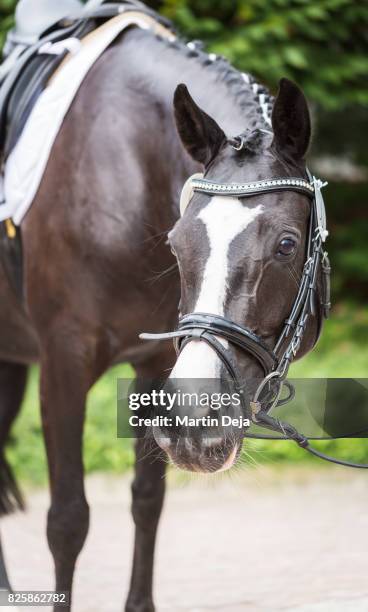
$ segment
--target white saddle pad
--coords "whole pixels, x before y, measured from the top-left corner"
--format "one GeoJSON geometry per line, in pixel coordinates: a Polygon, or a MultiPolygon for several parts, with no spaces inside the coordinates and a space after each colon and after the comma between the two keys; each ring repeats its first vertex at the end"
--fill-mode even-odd
{"type": "Polygon", "coordinates": [[[66,114],[88,72],[98,58],[122,31],[132,25],[145,29],[150,29],[169,38],[175,38],[173,34],[149,16],[134,11],[115,17],[87,36],[81,41],[72,38],[49,46],[49,53],[57,53],[67,48],[70,52],[37,101],[17,143],[7,160],[2,177],[4,204],[0,205],[0,221],[11,218],[15,225],[19,225],[30,207],[35,197],[46,167],[55,139],[61,127],[66,114]]]}

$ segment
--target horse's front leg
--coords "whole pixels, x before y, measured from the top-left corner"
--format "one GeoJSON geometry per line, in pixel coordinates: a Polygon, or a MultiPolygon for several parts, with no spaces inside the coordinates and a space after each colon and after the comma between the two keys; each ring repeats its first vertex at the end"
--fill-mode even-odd
{"type": "MultiPolygon", "coordinates": [[[[48,544],[54,559],[56,580],[55,591],[69,593],[71,598],[73,575],[76,561],[87,535],[89,523],[89,510],[84,491],[84,476],[82,454],[82,440],[85,410],[86,393],[95,380],[95,357],[93,348],[89,346],[83,335],[70,331],[54,329],[51,337],[42,343],[41,378],[41,404],[43,425],[49,469],[51,496],[51,506],[48,513],[47,528],[48,544]]],[[[70,610],[70,606],[64,607],[55,603],[54,611],[70,610]]]]}
{"type": "MultiPolygon", "coordinates": [[[[140,437],[136,441],[135,450],[136,454],[135,475],[132,487],[132,513],[135,526],[135,536],[133,566],[129,593],[125,610],[129,612],[154,612],[152,592],[154,552],[158,524],[163,504],[165,489],[165,476],[167,456],[157,445],[154,440],[140,437]]],[[[136,368],[138,380],[137,390],[139,390],[139,379],[162,376],[166,368],[171,368],[175,358],[174,353],[170,350],[166,356],[161,356],[145,367],[136,368]]]]}
{"type": "Polygon", "coordinates": [[[163,503],[165,488],[165,460],[164,453],[158,447],[154,448],[143,439],[137,439],[136,444],[136,455],[135,476],[132,486],[132,513],[135,525],[135,536],[133,566],[129,593],[125,612],[154,612],[154,608],[152,596],[152,583],[154,551],[157,527],[163,503]]]}

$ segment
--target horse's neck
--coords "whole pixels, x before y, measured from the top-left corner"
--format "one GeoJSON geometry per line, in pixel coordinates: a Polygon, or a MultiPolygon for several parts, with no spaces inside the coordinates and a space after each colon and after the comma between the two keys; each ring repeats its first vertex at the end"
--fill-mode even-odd
{"type": "Polygon", "coordinates": [[[172,112],[172,103],[173,93],[177,85],[182,82],[186,84],[192,96],[200,107],[214,118],[228,136],[232,136],[243,132],[246,128],[267,127],[264,122],[260,105],[260,96],[257,92],[258,86],[250,82],[247,76],[235,70],[224,60],[213,55],[194,50],[186,45],[181,41],[170,43],[141,31],[141,35],[136,35],[137,43],[135,47],[135,54],[139,62],[137,69],[141,74],[143,80],[148,78],[150,91],[172,112]]]}
{"type": "Polygon", "coordinates": [[[100,113],[102,108],[106,108],[106,118],[114,117],[113,121],[100,122],[101,142],[106,141],[108,147],[115,150],[117,159],[125,158],[126,162],[119,162],[119,178],[116,195],[111,195],[111,187],[108,183],[109,197],[104,198],[104,208],[115,206],[111,203],[121,196],[121,184],[126,185],[124,207],[126,211],[131,210],[134,219],[139,220],[144,216],[150,225],[168,230],[178,216],[180,191],[185,180],[189,175],[201,169],[189,157],[180,141],[176,131],[173,110],[173,95],[178,83],[185,82],[197,104],[216,120],[228,136],[236,136],[247,128],[264,127],[257,99],[251,84],[247,84],[240,73],[232,73],[230,67],[220,59],[208,64],[205,55],[191,56],[190,49],[181,43],[172,45],[143,30],[132,29],[103,57],[91,80],[94,84],[94,94],[85,90],[92,115],[100,113]]]}

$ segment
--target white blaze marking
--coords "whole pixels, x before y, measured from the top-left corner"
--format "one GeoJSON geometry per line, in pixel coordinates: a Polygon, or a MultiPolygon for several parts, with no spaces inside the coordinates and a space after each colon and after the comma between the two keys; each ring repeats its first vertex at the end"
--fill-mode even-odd
{"type": "Polygon", "coordinates": [[[230,245],[234,238],[243,231],[261,212],[262,206],[251,208],[245,207],[238,199],[221,196],[215,196],[211,201],[208,206],[201,210],[198,217],[205,224],[210,245],[210,254],[205,267],[201,290],[194,311],[199,312],[206,312],[214,314],[224,315],[224,306],[226,298],[228,267],[228,254],[230,245]]]}
{"type": "MultiPolygon", "coordinates": [[[[238,198],[215,196],[206,207],[202,209],[198,216],[205,224],[210,246],[210,253],[204,270],[201,290],[193,312],[204,312],[213,314],[224,315],[224,307],[226,299],[228,268],[228,256],[230,244],[237,235],[244,231],[247,227],[264,209],[261,205],[254,208],[248,208],[241,203],[238,198]]],[[[170,377],[183,378],[217,378],[219,371],[220,361],[213,349],[203,341],[195,340],[186,345],[180,355],[170,377]]]]}

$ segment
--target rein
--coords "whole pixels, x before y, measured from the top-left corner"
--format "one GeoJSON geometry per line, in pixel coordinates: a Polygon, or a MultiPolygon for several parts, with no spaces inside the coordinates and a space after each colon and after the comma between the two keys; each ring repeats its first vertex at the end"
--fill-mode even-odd
{"type": "MultiPolygon", "coordinates": [[[[187,314],[179,320],[178,329],[172,332],[157,334],[140,334],[140,339],[153,340],[174,339],[178,355],[190,341],[197,340],[206,342],[216,353],[233,381],[242,401],[242,407],[254,424],[282,434],[278,439],[292,440],[302,448],[319,458],[343,466],[368,469],[368,464],[359,464],[335,458],[320,452],[311,446],[307,437],[300,433],[290,424],[270,415],[273,408],[285,404],[293,398],[294,390],[290,382],[285,380],[290,365],[300,347],[310,315],[315,315],[315,299],[319,269],[322,273],[323,295],[322,308],[325,319],[329,316],[330,305],[329,286],[330,265],[327,252],[322,248],[327,236],[326,215],[321,189],[325,184],[311,175],[307,169],[308,181],[298,178],[276,178],[248,183],[219,183],[210,181],[197,174],[192,177],[185,183],[181,199],[181,209],[184,211],[195,191],[211,195],[234,196],[241,198],[278,191],[295,191],[307,196],[312,202],[308,235],[307,252],[300,285],[289,316],[273,350],[269,349],[261,338],[245,327],[239,325],[222,316],[205,313],[195,313],[187,314]],[[248,406],[245,400],[240,377],[228,351],[218,338],[222,338],[256,358],[263,370],[264,376],[248,406]],[[280,400],[281,394],[284,384],[289,390],[288,398],[280,400]]],[[[268,437],[249,434],[250,437],[268,437]]]]}

